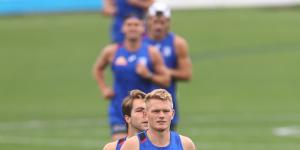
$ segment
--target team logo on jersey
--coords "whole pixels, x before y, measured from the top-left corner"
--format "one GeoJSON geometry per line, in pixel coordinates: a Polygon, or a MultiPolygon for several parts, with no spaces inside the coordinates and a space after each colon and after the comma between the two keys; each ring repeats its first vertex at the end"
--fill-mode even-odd
{"type": "Polygon", "coordinates": [[[164,47],[162,53],[163,51],[163,56],[166,57],[170,57],[172,52],[171,49],[171,47],[167,46],[164,47]]]}
{"type": "Polygon", "coordinates": [[[126,66],[128,64],[126,58],[124,56],[120,56],[116,58],[115,65],[122,66],[126,66]]]}
{"type": "Polygon", "coordinates": [[[145,57],[140,57],[138,60],[139,65],[140,64],[147,65],[147,58],[145,57]]]}
{"type": "Polygon", "coordinates": [[[135,61],[136,59],[136,55],[132,55],[128,57],[128,62],[131,63],[135,61]]]}

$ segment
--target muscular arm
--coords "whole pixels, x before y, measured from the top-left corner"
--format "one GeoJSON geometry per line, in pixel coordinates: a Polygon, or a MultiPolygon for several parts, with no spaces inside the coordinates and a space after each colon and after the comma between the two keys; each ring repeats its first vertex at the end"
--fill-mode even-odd
{"type": "Polygon", "coordinates": [[[170,85],[170,81],[171,81],[170,75],[165,65],[164,64],[163,60],[158,50],[154,47],[150,47],[149,50],[151,58],[153,63],[154,69],[154,73],[152,77],[151,78],[152,82],[153,82],[159,85],[164,87],[168,87],[170,85]]]}
{"type": "Polygon", "coordinates": [[[103,2],[103,6],[102,11],[103,15],[108,16],[114,16],[116,12],[116,10],[115,1],[113,0],[104,0],[103,2]]]}
{"type": "Polygon", "coordinates": [[[121,148],[121,150],[139,150],[139,140],[137,136],[134,136],[130,138],[125,141],[121,148]]]}
{"type": "Polygon", "coordinates": [[[180,137],[183,147],[184,150],[196,150],[196,147],[191,139],[187,137],[180,135],[180,137]]]}
{"type": "Polygon", "coordinates": [[[178,67],[174,69],[170,69],[170,73],[172,77],[178,80],[190,80],[192,76],[192,65],[191,60],[188,53],[188,47],[187,42],[181,37],[176,35],[174,43],[176,51],[177,59],[177,61],[178,67]]]}
{"type": "Polygon", "coordinates": [[[154,1],[155,0],[128,0],[128,4],[129,2],[130,4],[144,9],[147,10],[154,1]]]}
{"type": "Polygon", "coordinates": [[[115,150],[117,146],[117,141],[109,143],[104,146],[103,150],[115,150]]]}
{"type": "Polygon", "coordinates": [[[94,63],[93,71],[93,75],[98,84],[101,91],[105,98],[111,98],[109,97],[113,95],[107,95],[107,90],[110,89],[106,83],[105,84],[104,72],[107,66],[107,65],[111,63],[115,52],[117,48],[117,45],[113,44],[114,45],[110,45],[104,48],[100,55],[97,59],[95,65],[94,63]]]}

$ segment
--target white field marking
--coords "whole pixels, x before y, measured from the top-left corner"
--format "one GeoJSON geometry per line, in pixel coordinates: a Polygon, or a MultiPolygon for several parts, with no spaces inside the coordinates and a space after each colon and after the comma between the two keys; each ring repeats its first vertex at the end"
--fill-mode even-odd
{"type": "Polygon", "coordinates": [[[57,128],[61,128],[80,127],[85,127],[98,126],[102,126],[107,123],[104,122],[106,121],[100,121],[100,119],[94,118],[82,118],[78,119],[74,119],[56,120],[30,120],[24,121],[4,122],[0,122],[0,131],[3,130],[7,131],[8,130],[16,130],[37,129],[42,129],[57,128]]]}
{"type": "Polygon", "coordinates": [[[242,123],[251,122],[276,122],[297,121],[299,121],[300,123],[300,114],[287,114],[275,115],[277,114],[271,115],[262,115],[258,114],[248,115],[228,114],[222,115],[188,115],[183,118],[182,116],[181,119],[187,121],[181,124],[190,124],[209,123],[227,123],[244,122],[242,123]]]}
{"type": "Polygon", "coordinates": [[[241,149],[245,149],[250,150],[248,149],[255,150],[266,150],[270,149],[275,150],[296,150],[295,147],[299,147],[300,145],[299,143],[295,142],[286,143],[282,142],[267,142],[263,141],[259,142],[252,142],[245,140],[247,141],[241,141],[237,142],[231,141],[199,141],[201,142],[194,141],[194,142],[199,149],[209,149],[226,150],[241,149]]]}
{"type": "Polygon", "coordinates": [[[6,137],[0,136],[0,143],[5,144],[11,144],[30,145],[51,146],[58,147],[77,147],[84,148],[99,148],[104,144],[106,143],[99,141],[98,141],[94,139],[87,139],[79,140],[69,139],[63,138],[65,139],[59,138],[46,138],[20,137],[6,137]]]}
{"type": "MultiPolygon", "coordinates": [[[[101,148],[105,143],[99,140],[91,139],[70,139],[58,137],[48,138],[50,137],[41,137],[25,136],[27,137],[15,135],[14,136],[8,135],[1,135],[1,131],[5,131],[7,133],[27,130],[31,131],[36,132],[37,129],[43,130],[54,129],[63,129],[75,127],[84,128],[102,126],[106,124],[106,120],[101,122],[99,118],[79,118],[81,119],[76,119],[54,120],[34,120],[6,122],[0,122],[0,144],[9,144],[32,145],[48,146],[61,147],[70,147],[93,148],[101,148]]],[[[97,135],[101,135],[98,132],[97,135]]]]}
{"type": "MultiPolygon", "coordinates": [[[[0,122],[0,131],[3,130],[7,131],[12,130],[23,130],[42,129],[46,129],[57,128],[61,129],[73,127],[96,127],[108,125],[106,118],[101,120],[98,118],[78,118],[74,119],[54,120],[34,120],[6,122],[0,122]]],[[[220,115],[189,115],[180,118],[186,121],[179,124],[196,125],[200,123],[227,123],[244,122],[242,123],[249,122],[277,122],[296,121],[300,121],[300,114],[295,114],[273,115],[247,115],[228,114],[224,114],[220,115]]]]}
{"type": "Polygon", "coordinates": [[[300,126],[290,126],[286,127],[281,127],[273,129],[273,134],[277,136],[286,137],[300,137],[300,126]]]}

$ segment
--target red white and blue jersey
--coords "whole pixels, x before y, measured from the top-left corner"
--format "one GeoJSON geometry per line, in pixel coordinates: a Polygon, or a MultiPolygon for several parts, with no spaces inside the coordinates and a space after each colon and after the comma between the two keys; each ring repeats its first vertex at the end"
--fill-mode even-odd
{"type": "Polygon", "coordinates": [[[183,150],[183,147],[179,134],[178,134],[175,132],[171,131],[170,134],[170,140],[169,145],[168,145],[164,147],[158,147],[153,144],[152,143],[147,136],[146,131],[139,133],[138,136],[139,140],[139,144],[140,150],[183,150]]]}
{"type": "Polygon", "coordinates": [[[122,112],[122,103],[124,99],[128,95],[131,90],[137,89],[142,91],[146,93],[150,92],[153,83],[149,80],[145,79],[138,74],[137,75],[136,68],[138,63],[143,63],[151,71],[153,71],[153,64],[149,52],[149,45],[145,43],[142,43],[140,48],[134,52],[127,50],[124,46],[120,46],[116,52],[114,58],[112,62],[111,68],[113,73],[113,87],[115,95],[110,101],[109,112],[109,120],[111,125],[120,124],[125,124],[122,112]]]}

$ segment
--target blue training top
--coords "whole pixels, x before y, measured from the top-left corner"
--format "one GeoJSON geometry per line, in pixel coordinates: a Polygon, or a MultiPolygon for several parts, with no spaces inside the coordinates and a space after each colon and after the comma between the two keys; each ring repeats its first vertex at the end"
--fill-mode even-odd
{"type": "Polygon", "coordinates": [[[142,43],[140,48],[136,51],[132,52],[128,50],[124,47],[120,46],[116,52],[115,56],[111,65],[114,79],[113,87],[115,94],[111,101],[109,111],[110,123],[111,125],[116,124],[125,124],[123,119],[122,110],[121,106],[124,99],[128,95],[131,90],[137,89],[147,93],[151,91],[151,87],[153,83],[149,80],[145,79],[138,75],[136,71],[136,67],[138,63],[142,63],[146,65],[151,72],[153,72],[153,64],[150,57],[148,44],[142,43]]]}
{"type": "MultiPolygon", "coordinates": [[[[164,62],[167,67],[172,69],[177,68],[177,58],[175,46],[174,44],[175,34],[171,33],[168,33],[166,37],[160,41],[153,40],[146,36],[144,39],[144,41],[154,46],[158,49],[160,50],[161,55],[163,58],[164,62]]],[[[166,89],[172,96],[173,101],[174,105],[174,108],[176,112],[173,121],[172,119],[172,123],[177,123],[179,118],[178,116],[177,105],[176,86],[176,80],[174,79],[172,79],[170,86],[167,88],[166,89]]],[[[153,89],[160,88],[162,88],[157,85],[154,85],[153,89]]]]}
{"type": "Polygon", "coordinates": [[[148,137],[147,136],[146,131],[139,133],[138,136],[139,140],[140,150],[183,150],[183,147],[179,134],[178,134],[175,132],[171,131],[170,134],[170,142],[168,146],[162,147],[158,147],[152,144],[148,137]]]}

